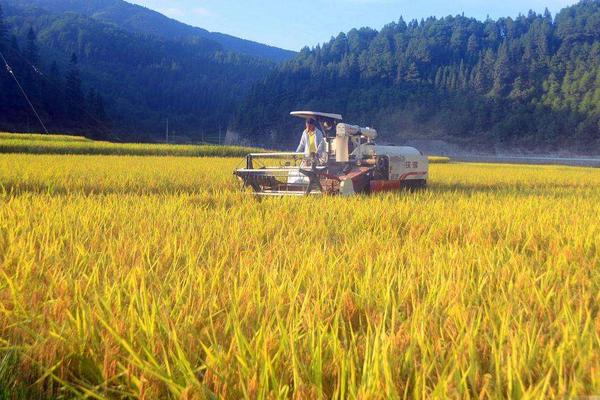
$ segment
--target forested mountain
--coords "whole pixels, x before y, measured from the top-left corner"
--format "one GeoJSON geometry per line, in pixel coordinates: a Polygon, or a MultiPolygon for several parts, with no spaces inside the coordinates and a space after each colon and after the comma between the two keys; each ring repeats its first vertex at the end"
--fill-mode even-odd
{"type": "MultiPolygon", "coordinates": [[[[148,140],[164,132],[167,117],[175,133],[197,140],[205,133],[212,134],[226,128],[235,108],[252,83],[266,76],[274,67],[273,62],[223,50],[220,44],[208,39],[176,40],[130,32],[81,14],[73,13],[54,13],[42,8],[30,7],[20,8],[10,3],[4,7],[3,33],[0,37],[0,45],[10,65],[50,130],[66,132],[81,132],[100,137],[119,138],[125,140],[148,140]],[[79,89],[73,89],[72,81],[77,81],[79,89]]],[[[1,107],[0,130],[25,130],[36,122],[12,78],[3,67],[0,71],[1,107]]]]}
{"type": "Polygon", "coordinates": [[[286,115],[292,109],[313,109],[342,113],[347,120],[379,128],[384,141],[398,141],[404,138],[452,138],[466,144],[496,143],[548,149],[600,150],[600,0],[583,0],[579,4],[563,9],[554,19],[547,10],[542,16],[532,12],[517,17],[482,21],[462,16],[434,18],[406,23],[401,19],[378,31],[368,28],[354,29],[312,49],[304,48],[297,57],[281,66],[263,82],[253,88],[233,122],[233,128],[255,142],[294,143],[297,139],[298,123],[286,115]]]}
{"type": "Polygon", "coordinates": [[[90,85],[86,99],[83,89],[77,57],[74,53],[66,63],[64,71],[60,74],[56,61],[47,64],[47,75],[42,75],[46,79],[41,79],[42,73],[36,66],[40,65],[41,58],[35,32],[31,27],[23,35],[25,39],[21,49],[16,36],[9,36],[9,25],[5,23],[3,10],[0,3],[0,52],[2,56],[0,74],[0,130],[10,129],[43,131],[30,106],[29,101],[39,110],[43,121],[51,124],[60,120],[60,126],[68,130],[83,126],[90,128],[105,129],[101,127],[108,122],[104,108],[103,97],[90,85]]]}
{"type": "Polygon", "coordinates": [[[218,43],[223,50],[251,56],[264,58],[274,62],[288,60],[294,56],[294,52],[234,37],[226,34],[210,32],[204,29],[190,26],[165,16],[157,12],[144,7],[132,4],[122,0],[6,0],[9,4],[12,3],[21,7],[31,6],[62,14],[67,12],[71,12],[90,17],[105,23],[109,23],[129,32],[150,35],[170,40],[186,40],[193,41],[199,39],[206,39],[218,43]]]}
{"type": "MultiPolygon", "coordinates": [[[[567,149],[590,152],[600,150],[600,0],[584,0],[553,17],[549,12],[483,21],[460,16],[405,22],[402,18],[378,31],[368,28],[354,29],[312,49],[305,48],[291,60],[277,65],[267,60],[226,50],[224,44],[198,34],[196,30],[141,8],[139,19],[122,11],[122,0],[0,0],[5,16],[0,15],[0,49],[51,131],[86,133],[91,136],[129,140],[153,140],[162,135],[167,117],[174,133],[196,140],[229,127],[251,143],[269,146],[292,146],[297,139],[299,123],[287,115],[293,109],[312,109],[342,113],[348,121],[377,127],[384,142],[400,142],[408,138],[443,138],[466,145],[479,146],[495,144],[543,149],[567,149]]],[[[0,72],[0,130],[28,130],[35,126],[35,118],[11,76],[3,66],[0,72]]]]}

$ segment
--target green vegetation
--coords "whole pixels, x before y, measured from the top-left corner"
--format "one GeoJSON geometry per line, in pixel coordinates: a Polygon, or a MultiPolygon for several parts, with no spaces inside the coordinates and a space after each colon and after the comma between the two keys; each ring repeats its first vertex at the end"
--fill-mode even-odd
{"type": "Polygon", "coordinates": [[[206,145],[179,145],[157,144],[145,144],[133,143],[121,144],[97,141],[68,141],[64,142],[58,141],[40,141],[0,140],[0,153],[60,154],[88,154],[105,155],[172,156],[195,157],[242,157],[251,152],[264,151],[259,149],[234,146],[206,145]]]}
{"type": "MultiPolygon", "coordinates": [[[[115,0],[80,1],[58,0],[4,1],[5,19],[0,15],[0,44],[51,131],[87,133],[99,140],[154,141],[164,132],[167,117],[174,134],[193,140],[215,135],[229,127],[251,142],[266,147],[292,146],[297,139],[297,122],[287,115],[292,109],[313,109],[340,112],[351,122],[377,127],[385,140],[398,142],[398,138],[447,138],[465,145],[523,146],[543,150],[570,149],[588,153],[600,149],[600,0],[586,0],[562,10],[558,15],[529,13],[518,17],[480,21],[462,16],[406,22],[402,18],[378,31],[368,28],[354,29],[312,49],[305,48],[292,61],[279,65],[246,55],[250,46],[229,53],[241,42],[225,44],[231,37],[207,37],[202,31],[165,20],[158,14],[115,0]]],[[[30,130],[36,122],[9,75],[0,72],[0,130],[30,130]]]]}
{"type": "MultiPolygon", "coordinates": [[[[5,27],[4,34],[0,31],[0,47],[50,131],[60,132],[85,133],[96,139],[135,141],[150,141],[163,134],[167,117],[173,134],[199,140],[203,136],[216,136],[220,129],[224,132],[240,98],[247,92],[253,82],[261,79],[273,69],[274,63],[264,59],[226,51],[215,41],[200,37],[177,40],[127,30],[117,25],[77,13],[54,12],[50,9],[56,2],[37,2],[38,8],[21,1],[0,2],[0,24],[5,27]],[[5,18],[1,17],[4,6],[5,18]]],[[[6,69],[0,69],[0,130],[17,131],[40,128],[32,113],[6,69]]],[[[92,5],[88,2],[75,1],[71,5],[92,5]]],[[[101,0],[93,4],[107,3],[101,0]]]]}
{"type": "Polygon", "coordinates": [[[435,163],[442,164],[451,162],[451,160],[449,157],[435,156],[429,156],[428,158],[430,163],[435,163]]]}
{"type": "Polygon", "coordinates": [[[292,109],[314,109],[341,112],[346,119],[363,125],[374,126],[389,140],[405,137],[449,137],[467,144],[495,143],[544,149],[575,149],[581,151],[597,151],[600,147],[600,0],[583,0],[579,4],[563,9],[554,19],[547,10],[542,16],[532,12],[515,18],[480,21],[462,16],[428,19],[406,23],[401,19],[378,31],[368,28],[354,29],[312,49],[306,48],[294,59],[278,68],[265,82],[256,84],[234,120],[235,129],[258,140],[265,130],[274,133],[276,143],[291,143],[294,139],[288,133],[294,122],[286,115],[292,109]]]}
{"type": "Polygon", "coordinates": [[[70,12],[80,14],[108,24],[117,25],[121,29],[130,32],[159,37],[169,40],[205,41],[216,44],[225,51],[261,58],[275,62],[287,61],[294,56],[294,52],[215,32],[210,32],[204,29],[188,25],[161,14],[148,8],[120,0],[85,0],[81,1],[65,0],[4,0],[10,3],[16,2],[21,6],[37,7],[59,14],[70,12]]]}
{"type": "Polygon", "coordinates": [[[9,140],[28,141],[46,141],[69,142],[91,142],[92,140],[87,138],[83,136],[63,135],[57,134],[34,134],[14,133],[10,133],[0,132],[0,142],[9,140]]]}
{"type": "MultiPolygon", "coordinates": [[[[157,156],[202,157],[243,157],[249,153],[264,152],[264,149],[238,146],[208,145],[182,145],[162,144],[116,143],[91,140],[81,136],[33,134],[0,133],[0,153],[58,154],[120,155],[157,156]]],[[[451,161],[449,157],[429,156],[430,163],[447,163],[451,161]]]]}
{"type": "Polygon", "coordinates": [[[99,141],[93,141],[79,136],[28,134],[14,134],[0,133],[0,153],[60,154],[120,155],[198,157],[242,157],[251,152],[259,152],[264,150],[255,148],[232,146],[208,145],[182,145],[127,143],[115,143],[99,141]]]}

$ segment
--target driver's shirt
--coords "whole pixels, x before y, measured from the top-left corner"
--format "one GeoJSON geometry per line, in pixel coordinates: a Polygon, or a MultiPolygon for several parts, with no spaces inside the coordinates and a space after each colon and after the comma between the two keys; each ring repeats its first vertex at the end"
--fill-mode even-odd
{"type": "Polygon", "coordinates": [[[312,131],[308,131],[309,147],[309,152],[312,154],[318,153],[317,152],[316,135],[314,130],[312,131]]]}

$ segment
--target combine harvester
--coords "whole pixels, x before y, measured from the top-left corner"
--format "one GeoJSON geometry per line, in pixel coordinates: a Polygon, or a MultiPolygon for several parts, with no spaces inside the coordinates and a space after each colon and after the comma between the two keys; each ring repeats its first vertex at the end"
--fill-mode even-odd
{"type": "Polygon", "coordinates": [[[291,116],[315,120],[321,128],[326,144],[324,154],[320,157],[306,158],[303,153],[255,153],[246,155],[246,168],[235,169],[234,173],[246,186],[251,188],[256,195],[264,196],[339,194],[346,195],[397,190],[404,188],[416,189],[425,187],[428,179],[428,158],[415,148],[396,146],[380,146],[375,144],[377,130],[342,123],[342,115],[305,111],[291,112],[291,116]]]}

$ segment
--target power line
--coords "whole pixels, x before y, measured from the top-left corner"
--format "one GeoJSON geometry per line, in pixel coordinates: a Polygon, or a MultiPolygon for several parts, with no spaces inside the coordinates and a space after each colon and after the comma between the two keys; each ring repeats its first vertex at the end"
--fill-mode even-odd
{"type": "Polygon", "coordinates": [[[0,52],[0,56],[2,59],[8,72],[13,78],[15,82],[20,90],[23,96],[29,105],[45,132],[47,134],[49,133],[45,125],[39,115],[37,111],[27,95],[25,91],[19,82],[14,73],[1,51],[0,52]]]}
{"type": "MultiPolygon", "coordinates": [[[[98,119],[93,115],[89,112],[80,104],[78,104],[78,109],[85,114],[92,120],[106,131],[101,130],[97,127],[91,127],[101,134],[107,133],[115,139],[121,141],[120,137],[112,132],[112,129],[107,126],[104,122],[98,119]]],[[[14,53],[17,55],[24,61],[41,77],[57,91],[62,91],[55,83],[30,61],[23,55],[19,52],[14,53]]],[[[67,95],[69,94],[65,93],[67,95]]],[[[73,100],[73,98],[70,99],[73,100]]]]}

